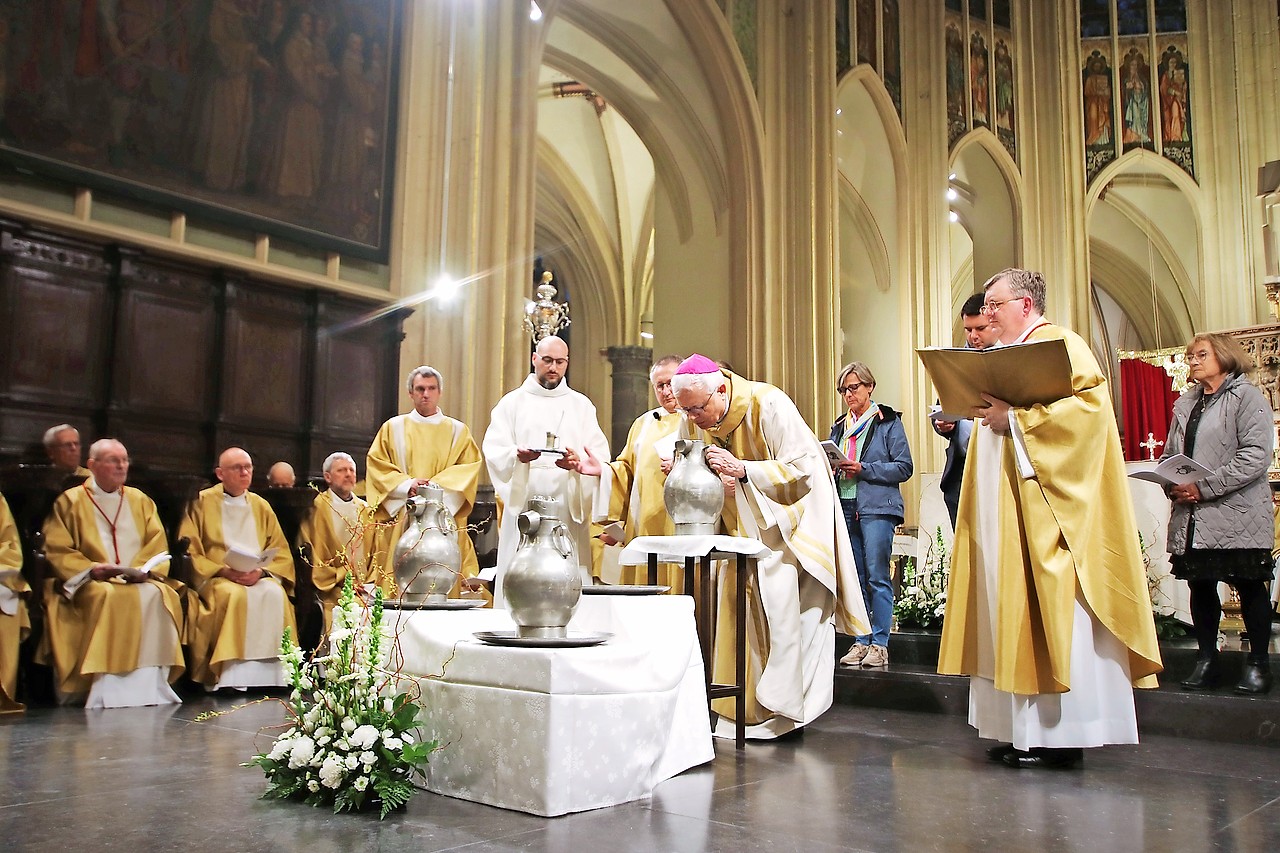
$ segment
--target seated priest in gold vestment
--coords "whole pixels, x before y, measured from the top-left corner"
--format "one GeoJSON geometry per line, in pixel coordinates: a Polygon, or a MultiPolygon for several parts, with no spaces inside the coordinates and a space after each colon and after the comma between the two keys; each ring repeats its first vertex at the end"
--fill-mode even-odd
{"type": "Polygon", "coordinates": [[[126,448],[115,439],[100,439],[91,446],[88,463],[90,478],[60,495],[44,524],[45,552],[53,574],[45,588],[46,627],[39,658],[53,667],[58,701],[69,703],[84,700],[87,708],[113,708],[181,702],[170,686],[185,670],[180,641],[183,616],[176,582],[170,581],[166,538],[155,503],[142,492],[124,485],[130,465],[126,448]]]}
{"type": "Polygon", "coordinates": [[[17,701],[16,686],[20,644],[29,633],[30,625],[24,594],[30,589],[21,572],[23,559],[17,528],[6,500],[0,494],[0,713],[23,711],[25,706],[17,701]]]}
{"type": "Polygon", "coordinates": [[[287,686],[286,674],[278,657],[285,628],[297,637],[295,615],[289,596],[296,583],[292,553],[274,513],[267,501],[249,490],[254,468],[249,453],[233,446],[222,452],[215,474],[221,483],[201,492],[181,524],[180,535],[189,538],[199,602],[193,607],[189,633],[192,661],[192,677],[210,689],[287,686]]]}
{"type": "Polygon", "coordinates": [[[81,441],[78,429],[66,423],[50,427],[44,434],[42,442],[51,464],[60,472],[69,476],[89,477],[89,470],[81,465],[81,441]]]}
{"type": "Polygon", "coordinates": [[[352,492],[358,478],[354,458],[343,452],[335,452],[327,457],[323,464],[323,476],[329,488],[315,497],[312,512],[302,522],[299,533],[299,540],[310,545],[314,585],[323,605],[325,631],[329,630],[333,610],[339,599],[346,577],[351,574],[355,585],[363,583],[367,578],[375,531],[371,511],[367,503],[352,492]]]}

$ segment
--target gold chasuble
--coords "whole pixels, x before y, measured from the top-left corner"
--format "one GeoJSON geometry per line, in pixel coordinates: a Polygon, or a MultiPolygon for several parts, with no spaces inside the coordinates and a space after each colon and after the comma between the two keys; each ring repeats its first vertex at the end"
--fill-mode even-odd
{"type": "MultiPolygon", "coordinates": [[[[833,696],[834,626],[847,635],[866,635],[870,629],[844,520],[840,514],[835,484],[820,443],[789,397],[779,389],[722,371],[729,394],[728,410],[719,425],[700,433],[706,443],[724,447],[745,464],[747,480],[738,482],[733,500],[727,500],[721,518],[727,534],[760,539],[772,553],[758,561],[755,583],[748,586],[747,736],[771,739],[810,722],[831,706],[833,696]]],[[[734,679],[734,564],[728,561],[721,570],[719,610],[714,657],[714,680],[730,684],[734,679]]],[[[731,730],[734,700],[718,700],[712,705],[721,716],[718,731],[731,730]]]]}
{"type": "Polygon", "coordinates": [[[15,699],[20,643],[29,635],[30,625],[24,594],[31,590],[20,571],[23,563],[20,541],[15,522],[6,500],[0,494],[0,713],[23,711],[26,707],[15,699]]]}
{"type": "MultiPolygon", "coordinates": [[[[224,664],[246,660],[246,635],[250,628],[248,587],[226,578],[214,576],[224,567],[228,546],[223,524],[224,487],[219,484],[202,491],[189,508],[182,522],[179,535],[189,538],[198,596],[189,627],[192,679],[208,686],[219,683],[224,664]]],[[[266,574],[258,583],[279,584],[285,594],[281,596],[283,625],[297,638],[295,613],[288,596],[293,594],[295,576],[292,552],[273,511],[265,499],[251,492],[244,492],[257,533],[259,551],[276,548],[277,552],[264,570],[266,574]]],[[[276,637],[274,642],[278,651],[280,638],[276,637]]]]}
{"type": "Polygon", "coordinates": [[[121,564],[137,568],[168,549],[166,537],[154,501],[137,489],[122,485],[119,491],[140,543],[135,555],[115,554],[113,542],[104,542],[97,521],[94,500],[105,501],[105,497],[91,479],[60,494],[43,526],[45,550],[52,572],[43,594],[48,617],[39,657],[53,666],[57,689],[64,694],[77,694],[89,691],[97,674],[123,675],[144,666],[167,666],[170,684],[185,671],[180,643],[184,626],[178,582],[168,579],[169,564],[166,559],[150,569],[151,580],[130,584],[118,577],[105,580],[86,580],[69,599],[64,594],[64,585],[96,563],[121,564]],[[161,632],[170,642],[166,648],[151,649],[147,655],[154,659],[140,662],[145,643],[142,589],[153,588],[172,623],[173,633],[161,632]]]}
{"type": "Polygon", "coordinates": [[[1031,476],[1020,470],[1014,439],[1003,435],[995,445],[981,442],[975,425],[963,479],[938,669],[939,673],[970,675],[992,680],[996,690],[1018,695],[1063,694],[1071,689],[1073,615],[1078,593],[1095,619],[1127,649],[1130,678],[1136,687],[1156,687],[1155,674],[1162,669],[1134,514],[1108,386],[1086,342],[1072,331],[1044,323],[1029,334],[1027,340],[1065,339],[1072,368],[1073,395],[1048,404],[1010,410],[1024,441],[1031,476]],[[998,465],[999,486],[992,517],[979,518],[979,472],[998,465]],[[983,527],[998,523],[996,552],[983,554],[983,527]],[[980,653],[980,636],[993,636],[992,650],[980,653]],[[999,446],[999,459],[983,459],[978,453],[999,446]],[[995,590],[982,589],[993,581],[995,590]]]}
{"type": "MultiPolygon", "coordinates": [[[[376,579],[385,592],[390,593],[395,569],[389,565],[395,544],[403,531],[406,515],[404,509],[409,489],[416,479],[427,479],[445,490],[445,503],[458,525],[458,543],[462,559],[462,578],[477,576],[479,570],[474,546],[467,532],[467,519],[474,504],[482,461],[479,448],[465,424],[438,411],[433,416],[423,416],[414,411],[390,419],[382,425],[369,450],[366,461],[366,495],[378,527],[370,569],[370,579],[376,579]]],[[[461,590],[461,579],[457,579],[449,597],[457,597],[461,590]]]]}
{"type": "Polygon", "coordinates": [[[345,513],[335,511],[335,505],[344,503],[335,498],[330,490],[317,495],[310,514],[300,524],[299,540],[311,545],[312,580],[323,607],[325,632],[329,629],[333,610],[339,599],[345,579],[354,566],[353,583],[358,585],[368,580],[369,564],[375,537],[375,529],[372,522],[372,511],[364,500],[353,495],[345,513]]]}
{"type": "MultiPolygon", "coordinates": [[[[674,525],[664,504],[664,491],[666,476],[661,469],[661,459],[655,443],[665,440],[664,444],[672,444],[683,416],[679,411],[668,413],[661,406],[639,415],[630,429],[624,449],[610,465],[612,480],[607,521],[620,521],[624,523],[626,542],[638,536],[661,536],[674,534],[674,525]]],[[[683,594],[683,566],[676,564],[660,564],[658,582],[672,587],[671,594],[683,594]]],[[[623,566],[620,583],[627,584],[647,584],[647,566],[623,566]]],[[[665,454],[669,459],[673,450],[665,448],[665,454]]]]}

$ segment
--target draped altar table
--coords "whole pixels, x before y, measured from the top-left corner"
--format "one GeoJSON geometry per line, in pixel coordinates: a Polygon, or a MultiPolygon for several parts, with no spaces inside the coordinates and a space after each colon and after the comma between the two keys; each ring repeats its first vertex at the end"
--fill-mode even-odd
{"type": "Polygon", "coordinates": [[[685,596],[583,596],[568,632],[610,632],[614,636],[602,645],[583,648],[514,648],[488,645],[472,637],[475,631],[512,631],[515,626],[506,610],[388,612],[387,626],[399,633],[402,677],[411,677],[420,685],[426,738],[439,740],[443,748],[431,756],[427,771],[427,789],[444,795],[547,816],[609,806],[649,796],[657,783],[714,758],[707,706],[702,659],[693,620],[693,601],[685,596]]]}

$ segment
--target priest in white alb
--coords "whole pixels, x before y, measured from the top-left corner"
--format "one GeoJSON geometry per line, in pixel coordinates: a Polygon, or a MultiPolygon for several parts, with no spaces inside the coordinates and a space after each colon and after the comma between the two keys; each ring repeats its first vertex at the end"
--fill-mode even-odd
{"type": "Polygon", "coordinates": [[[970,675],[969,720],[980,736],[1001,742],[988,750],[988,757],[1012,768],[1066,768],[1080,764],[1084,748],[1138,742],[1133,686],[1154,687],[1161,664],[1142,556],[1109,387],[1085,339],[1044,319],[1046,283],[1040,273],[1008,268],[986,282],[983,311],[997,328],[1001,346],[1064,340],[1070,363],[1072,394],[1052,402],[1018,409],[984,392],[988,405],[977,410],[963,478],[938,668],[940,673],[970,675]]]}
{"type": "MultiPolygon", "coordinates": [[[[773,739],[812,722],[833,704],[835,629],[850,635],[864,635],[870,631],[846,526],[840,513],[834,478],[818,439],[787,394],[774,386],[744,379],[697,353],[682,362],[672,380],[677,403],[692,427],[692,436],[707,443],[706,461],[729,487],[721,521],[725,534],[759,539],[771,552],[759,560],[748,587],[747,738],[773,739]]],[[[734,683],[735,588],[732,563],[722,566],[712,680],[722,683],[734,683]]],[[[716,729],[717,736],[733,737],[734,699],[720,699],[712,704],[720,716],[716,729]]],[[[579,464],[583,473],[597,473],[600,463],[589,455],[579,464]]]]}
{"type": "Polygon", "coordinates": [[[23,561],[20,540],[14,518],[4,497],[0,494],[0,713],[24,711],[25,706],[17,701],[16,687],[20,644],[28,635],[31,628],[25,596],[31,590],[21,572],[23,561]]]}
{"type": "Polygon", "coordinates": [[[46,554],[53,576],[47,581],[44,596],[47,620],[39,657],[53,667],[58,700],[66,704],[84,698],[86,708],[114,708],[177,703],[181,701],[170,685],[185,671],[180,641],[183,620],[180,595],[167,577],[169,565],[165,535],[155,503],[142,492],[124,485],[130,463],[125,447],[114,439],[100,439],[91,446],[88,463],[90,478],[60,495],[43,527],[46,554]]]}
{"type": "Polygon", "coordinates": [[[599,459],[609,459],[608,442],[598,424],[596,408],[586,396],[570,388],[565,377],[569,359],[568,345],[560,337],[548,336],[539,342],[531,359],[534,370],[519,387],[503,396],[492,410],[490,424],[483,439],[483,451],[489,474],[502,509],[496,575],[495,606],[502,607],[502,573],[515,554],[520,538],[516,520],[530,497],[538,495],[556,498],[562,505],[565,516],[562,520],[570,531],[585,584],[590,584],[592,571],[591,524],[597,481],[579,474],[563,455],[542,450],[588,449],[599,459]]]}
{"type": "Polygon", "coordinates": [[[189,539],[199,600],[192,609],[190,636],[192,678],[209,689],[287,686],[287,676],[278,657],[285,628],[297,637],[295,614],[288,595],[294,589],[295,577],[292,553],[273,511],[265,499],[248,491],[253,475],[253,463],[247,451],[233,446],[222,452],[215,474],[221,483],[203,491],[188,509],[179,533],[189,539]]]}
{"type": "MultiPolygon", "coordinates": [[[[596,511],[598,520],[605,523],[620,522],[623,526],[625,542],[640,536],[660,536],[674,534],[674,525],[664,503],[664,486],[673,463],[674,446],[683,417],[678,410],[672,386],[672,378],[681,361],[678,356],[668,355],[654,363],[649,374],[650,382],[659,405],[636,418],[629,431],[626,444],[615,460],[604,469],[596,511]]],[[[657,582],[670,587],[673,594],[683,594],[683,568],[680,564],[660,563],[657,582]]],[[[626,584],[647,584],[647,566],[621,566],[620,582],[626,584]]],[[[607,534],[600,535],[606,545],[613,545],[617,541],[607,534]]]]}
{"type": "Polygon", "coordinates": [[[474,546],[466,531],[467,521],[475,500],[481,466],[480,452],[466,424],[443,413],[439,406],[444,380],[437,369],[424,365],[412,370],[406,380],[406,388],[414,407],[410,412],[393,417],[382,425],[368,451],[366,471],[366,496],[378,527],[371,572],[389,595],[395,569],[390,563],[395,544],[404,529],[406,501],[429,483],[442,487],[446,507],[458,526],[458,542],[462,559],[461,576],[449,595],[454,598],[479,573],[474,546]]]}
{"type": "Polygon", "coordinates": [[[322,605],[326,633],[331,625],[332,612],[340,597],[346,578],[350,575],[357,587],[367,580],[375,529],[372,522],[372,513],[365,501],[352,492],[358,478],[354,458],[349,454],[339,451],[329,455],[321,467],[328,489],[316,495],[311,511],[300,524],[299,542],[309,544],[313,583],[322,605]]]}

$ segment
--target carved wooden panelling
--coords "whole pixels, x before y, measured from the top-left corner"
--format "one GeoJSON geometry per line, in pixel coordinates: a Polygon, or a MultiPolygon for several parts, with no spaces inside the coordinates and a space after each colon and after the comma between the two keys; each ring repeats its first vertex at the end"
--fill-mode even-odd
{"type": "Polygon", "coordinates": [[[0,282],[4,317],[0,322],[5,368],[0,377],[0,391],[11,400],[23,400],[86,410],[100,405],[105,372],[103,334],[109,315],[106,267],[80,251],[52,243],[43,245],[5,235],[0,282]]]}
{"type": "Polygon", "coordinates": [[[141,269],[135,264],[126,261],[122,274],[112,407],[135,413],[149,412],[198,422],[210,416],[212,408],[211,396],[216,312],[213,289],[205,282],[178,275],[160,275],[154,270],[141,269]]]}
{"type": "Polygon", "coordinates": [[[290,294],[274,291],[250,291],[246,285],[228,286],[223,355],[224,393],[221,418],[224,422],[280,426],[302,430],[306,412],[306,375],[308,356],[308,307],[305,293],[290,294]]]}
{"type": "Polygon", "coordinates": [[[245,446],[259,467],[256,479],[265,479],[267,465],[282,459],[292,463],[301,477],[319,475],[322,460],[333,450],[346,450],[361,462],[380,423],[394,413],[401,394],[396,376],[404,310],[368,323],[354,323],[374,306],[344,296],[276,287],[253,281],[227,281],[219,270],[153,257],[127,247],[94,245],[31,230],[17,222],[0,222],[0,457],[42,460],[40,438],[49,426],[66,421],[80,428],[84,446],[105,435],[122,439],[135,462],[156,474],[211,474],[219,450],[231,445],[245,446]]]}
{"type": "Polygon", "coordinates": [[[325,337],[320,341],[317,369],[318,379],[315,419],[317,429],[323,430],[376,431],[381,423],[379,401],[382,390],[382,384],[379,367],[380,357],[374,342],[367,339],[362,340],[346,336],[333,338],[325,337]]]}

